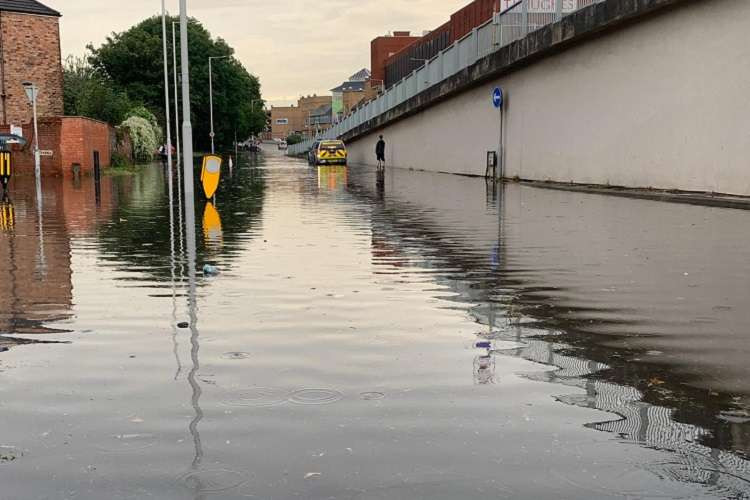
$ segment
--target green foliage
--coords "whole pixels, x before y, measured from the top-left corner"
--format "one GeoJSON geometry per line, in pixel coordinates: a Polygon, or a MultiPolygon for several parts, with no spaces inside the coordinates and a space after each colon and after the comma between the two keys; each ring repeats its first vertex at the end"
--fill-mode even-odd
{"type": "Polygon", "coordinates": [[[118,152],[113,152],[111,155],[110,167],[115,168],[122,168],[131,167],[132,163],[129,158],[122,154],[118,152]]]}
{"type": "Polygon", "coordinates": [[[139,116],[131,116],[124,121],[121,126],[127,130],[131,138],[135,158],[139,161],[148,161],[152,160],[155,152],[159,146],[159,142],[152,124],[146,119],[139,116]]]}
{"type": "Polygon", "coordinates": [[[286,141],[288,145],[292,145],[297,144],[303,142],[304,138],[299,134],[290,134],[286,139],[286,141]]]}
{"type": "Polygon", "coordinates": [[[157,118],[153,113],[143,106],[139,106],[130,110],[127,114],[127,118],[134,117],[142,118],[148,122],[152,128],[157,144],[162,144],[164,137],[162,128],[159,126],[157,118]]]}
{"type": "Polygon", "coordinates": [[[71,116],[83,116],[104,121],[113,124],[117,124],[124,120],[127,113],[133,106],[126,92],[118,89],[114,82],[101,72],[93,68],[84,58],[69,56],[63,65],[64,91],[64,114],[71,116]]]}
{"type": "MultiPolygon", "coordinates": [[[[238,138],[245,138],[264,130],[266,118],[260,98],[260,85],[257,77],[251,75],[233,55],[233,49],[221,38],[213,39],[208,31],[196,20],[191,19],[188,26],[191,82],[191,105],[194,136],[198,149],[207,148],[210,143],[208,56],[227,56],[227,58],[213,61],[214,105],[216,141],[219,146],[231,146],[236,131],[238,138]]],[[[161,17],[152,17],[123,32],[112,34],[102,46],[96,49],[90,45],[91,55],[88,59],[94,68],[107,76],[133,100],[142,103],[158,117],[160,123],[164,123],[163,64],[162,60],[161,17]]],[[[177,18],[169,18],[166,25],[170,27],[177,18]]],[[[171,62],[171,43],[168,43],[169,58],[171,62]]],[[[179,30],[177,36],[179,44],[179,30]]]]}

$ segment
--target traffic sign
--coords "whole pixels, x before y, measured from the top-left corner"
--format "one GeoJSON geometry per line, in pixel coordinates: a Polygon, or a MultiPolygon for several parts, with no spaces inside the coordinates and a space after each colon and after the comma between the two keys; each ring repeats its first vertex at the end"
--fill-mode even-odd
{"type": "Polygon", "coordinates": [[[39,150],[39,155],[42,156],[53,156],[53,151],[51,150],[39,150]]]}
{"type": "Polygon", "coordinates": [[[495,87],[492,93],[492,101],[495,108],[502,108],[504,101],[504,97],[502,89],[499,87],[495,87]]]}

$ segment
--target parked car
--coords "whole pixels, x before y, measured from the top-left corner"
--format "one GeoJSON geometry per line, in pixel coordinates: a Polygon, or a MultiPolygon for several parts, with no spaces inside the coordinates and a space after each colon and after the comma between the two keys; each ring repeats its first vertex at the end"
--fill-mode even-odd
{"type": "Polygon", "coordinates": [[[312,146],[310,150],[308,152],[308,164],[311,165],[315,165],[316,163],[316,155],[318,147],[320,143],[320,141],[315,141],[312,146]]]}
{"type": "Polygon", "coordinates": [[[324,140],[315,143],[312,150],[313,162],[314,165],[347,165],[347,151],[344,142],[340,140],[324,140]]]}

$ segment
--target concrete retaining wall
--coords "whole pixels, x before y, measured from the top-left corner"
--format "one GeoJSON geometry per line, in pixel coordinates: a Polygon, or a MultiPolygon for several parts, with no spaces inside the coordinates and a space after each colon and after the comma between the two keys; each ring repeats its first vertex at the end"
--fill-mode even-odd
{"type": "Polygon", "coordinates": [[[505,113],[505,176],[525,179],[727,193],[750,196],[750,45],[746,41],[750,7],[748,0],[699,0],[680,4],[625,26],[617,27],[524,66],[516,67],[494,80],[488,81],[378,129],[373,128],[348,138],[351,163],[373,164],[376,135],[384,133],[387,143],[387,159],[390,166],[477,175],[484,175],[486,151],[498,149],[500,120],[489,99],[494,86],[502,86],[508,98],[505,113]]]}

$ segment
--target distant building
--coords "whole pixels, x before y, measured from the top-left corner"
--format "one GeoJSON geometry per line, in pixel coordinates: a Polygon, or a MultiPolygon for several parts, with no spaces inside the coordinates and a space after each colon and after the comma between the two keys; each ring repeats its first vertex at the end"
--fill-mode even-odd
{"type": "Polygon", "coordinates": [[[271,111],[271,136],[273,139],[284,140],[290,135],[296,133],[302,133],[304,126],[304,118],[300,109],[296,106],[272,106],[271,111]]]}
{"type": "Polygon", "coordinates": [[[325,104],[309,112],[307,123],[308,128],[311,134],[316,134],[324,131],[328,129],[332,126],[332,108],[331,104],[325,104]]]}
{"type": "Polygon", "coordinates": [[[271,136],[275,139],[285,139],[291,134],[296,133],[310,138],[315,132],[315,122],[317,121],[321,127],[325,120],[322,114],[327,106],[329,118],[326,123],[331,124],[330,111],[332,100],[331,96],[318,96],[314,94],[299,99],[296,106],[275,106],[271,108],[271,136]],[[311,117],[317,112],[315,119],[311,117]]]}
{"type": "Polygon", "coordinates": [[[377,37],[371,41],[371,63],[370,68],[371,74],[371,78],[375,86],[384,84],[386,61],[392,56],[399,52],[406,47],[419,40],[420,36],[412,36],[409,31],[394,31],[393,34],[389,34],[377,37]]]}
{"type": "Polygon", "coordinates": [[[363,69],[353,75],[345,82],[331,90],[332,94],[332,112],[333,122],[336,123],[353,108],[363,101],[374,97],[377,93],[377,86],[372,86],[371,73],[368,69],[363,69]]]}

